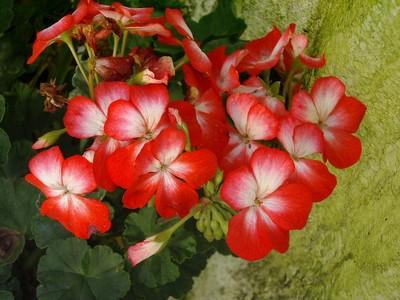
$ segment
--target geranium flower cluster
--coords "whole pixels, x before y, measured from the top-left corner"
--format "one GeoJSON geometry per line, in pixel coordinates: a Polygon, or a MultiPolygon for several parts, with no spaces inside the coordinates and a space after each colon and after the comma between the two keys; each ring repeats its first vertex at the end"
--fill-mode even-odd
{"type": "MultiPolygon", "coordinates": [[[[326,165],[327,160],[335,168],[347,168],[356,163],[361,155],[361,142],[354,134],[358,129],[366,110],[366,106],[356,99],[345,95],[345,85],[336,77],[317,78],[310,93],[301,89],[301,76],[304,69],[324,67],[325,57],[315,58],[306,55],[307,36],[295,33],[294,23],[282,33],[276,27],[264,37],[246,43],[244,48],[227,55],[225,47],[221,46],[205,54],[178,9],[166,9],[165,17],[151,18],[152,8],[127,8],[116,2],[110,6],[98,4],[91,0],[82,0],[73,14],[66,16],[52,26],[38,33],[29,63],[33,63],[46,47],[55,42],[65,41],[74,53],[71,38],[85,44],[88,51],[88,74],[82,69],[92,97],[77,96],[68,101],[64,122],[68,135],[81,139],[93,139],[93,143],[82,156],[75,156],[64,159],[58,146],[43,151],[33,158],[29,166],[32,174],[26,176],[27,180],[41,189],[47,198],[41,208],[41,213],[57,220],[78,237],[87,239],[95,232],[105,233],[111,225],[107,206],[100,201],[82,196],[100,187],[111,193],[117,186],[126,189],[122,201],[125,208],[133,209],[144,208],[154,196],[155,207],[162,218],[170,218],[177,215],[184,221],[193,216],[197,219],[198,228],[208,240],[225,238],[233,253],[250,261],[262,259],[273,249],[282,253],[288,251],[290,230],[301,229],[306,225],[313,203],[327,199],[338,182],[326,165]],[[125,42],[118,54],[119,39],[126,40],[131,33],[143,37],[157,35],[158,42],[182,47],[185,55],[175,67],[171,56],[157,57],[151,49],[133,49],[124,57],[125,42]],[[181,66],[187,91],[185,99],[171,102],[167,87],[169,81],[181,66]],[[110,35],[114,36],[114,52],[112,57],[101,57],[98,45],[110,35]],[[323,161],[305,158],[316,153],[322,154],[323,161]]],[[[172,234],[166,231],[129,248],[129,258],[136,264],[161,250],[172,234]]],[[[35,144],[35,148],[50,146],[64,130],[48,134],[35,144]]]]}

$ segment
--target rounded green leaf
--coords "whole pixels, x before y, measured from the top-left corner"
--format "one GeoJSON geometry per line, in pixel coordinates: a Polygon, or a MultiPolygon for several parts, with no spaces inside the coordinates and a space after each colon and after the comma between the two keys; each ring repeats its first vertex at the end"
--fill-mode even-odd
{"type": "Polygon", "coordinates": [[[120,255],[112,252],[110,248],[106,246],[97,246],[92,250],[85,241],[77,238],[69,238],[66,240],[59,240],[50,245],[45,255],[40,260],[37,273],[37,278],[41,283],[37,290],[37,295],[40,300],[75,299],[82,299],[89,300],[93,299],[104,300],[121,299],[127,292],[130,285],[129,275],[124,270],[124,261],[120,255]]]}
{"type": "Polygon", "coordinates": [[[4,130],[0,128],[0,164],[5,164],[7,161],[8,157],[8,153],[11,147],[11,144],[9,138],[7,134],[4,130]]]}

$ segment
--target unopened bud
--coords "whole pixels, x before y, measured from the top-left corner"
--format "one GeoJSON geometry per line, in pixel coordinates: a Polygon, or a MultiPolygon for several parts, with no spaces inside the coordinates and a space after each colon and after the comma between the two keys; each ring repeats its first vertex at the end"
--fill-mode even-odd
{"type": "Polygon", "coordinates": [[[52,131],[47,133],[44,135],[38,138],[38,140],[32,145],[32,149],[36,149],[35,150],[44,148],[48,147],[52,145],[59,139],[60,135],[66,132],[66,131],[65,127],[64,129],[52,131]]]}

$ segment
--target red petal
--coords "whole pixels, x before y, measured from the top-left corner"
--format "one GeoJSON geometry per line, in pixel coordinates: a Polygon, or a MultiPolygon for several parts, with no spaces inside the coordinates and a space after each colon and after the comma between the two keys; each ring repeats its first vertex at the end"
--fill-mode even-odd
{"type": "Polygon", "coordinates": [[[167,18],[167,22],[175,28],[181,35],[189,37],[193,40],[193,36],[191,31],[184,20],[181,11],[177,9],[173,9],[167,8],[165,12],[167,18]]]}
{"type": "Polygon", "coordinates": [[[108,111],[109,105],[117,100],[125,100],[130,101],[130,87],[127,83],[123,82],[102,82],[95,87],[95,92],[96,102],[99,107],[105,116],[108,116],[108,111]]]}
{"type": "Polygon", "coordinates": [[[306,225],[313,203],[311,193],[308,188],[300,184],[292,183],[281,187],[271,194],[262,200],[263,203],[260,208],[270,217],[272,221],[280,227],[288,230],[301,229],[306,225]]]}
{"type": "Polygon", "coordinates": [[[131,101],[140,112],[143,117],[145,121],[146,130],[154,131],[158,125],[167,108],[170,99],[168,91],[166,87],[162,85],[149,85],[145,86],[131,86],[131,101]]]}
{"type": "Polygon", "coordinates": [[[133,181],[131,185],[127,190],[124,195],[122,200],[124,204],[123,207],[131,209],[142,208],[148,203],[158,189],[162,179],[159,172],[157,173],[151,173],[140,176],[137,180],[133,181]]]}
{"type": "Polygon", "coordinates": [[[347,132],[341,130],[337,130],[333,128],[326,127],[324,130],[325,146],[324,157],[326,157],[333,166],[340,169],[349,167],[355,164],[359,160],[361,156],[362,148],[360,139],[347,132]]]}
{"type": "Polygon", "coordinates": [[[289,179],[289,178],[294,171],[294,165],[292,160],[287,153],[280,150],[265,147],[261,147],[254,152],[250,160],[251,168],[258,185],[258,191],[257,195],[261,200],[276,190],[289,179]]]}
{"type": "Polygon", "coordinates": [[[346,131],[351,133],[355,133],[358,129],[367,109],[365,105],[355,98],[351,97],[344,96],[329,116],[325,122],[328,127],[346,131]]]}
{"type": "Polygon", "coordinates": [[[190,209],[198,203],[199,196],[197,192],[190,186],[185,182],[176,178],[175,176],[169,173],[164,173],[162,177],[162,182],[159,187],[156,193],[155,206],[159,214],[164,218],[168,218],[173,217],[176,213],[181,219],[189,213],[190,209]]]}
{"type": "Polygon", "coordinates": [[[184,52],[186,53],[190,60],[190,62],[194,68],[200,72],[207,72],[211,69],[212,65],[211,61],[209,59],[206,54],[202,51],[196,42],[190,39],[186,38],[182,40],[184,52]]]}
{"type": "Polygon", "coordinates": [[[63,121],[69,135],[77,138],[84,139],[96,136],[100,136],[104,135],[104,124],[106,120],[106,117],[97,105],[91,100],[85,97],[80,96],[74,98],[69,101],[68,106],[67,112],[64,117],[63,121]]]}
{"type": "Polygon", "coordinates": [[[286,252],[289,246],[289,232],[275,225],[261,209],[252,206],[242,211],[238,214],[232,217],[229,223],[229,229],[227,237],[227,243],[233,253],[246,260],[253,261],[261,259],[268,255],[273,248],[282,253],[286,252]]]}
{"type": "Polygon", "coordinates": [[[325,64],[325,56],[323,55],[322,57],[318,58],[310,57],[306,55],[302,54],[299,54],[300,61],[305,65],[312,68],[320,68],[324,66],[325,64]]]}
{"type": "Polygon", "coordinates": [[[78,155],[73,156],[68,158],[63,162],[62,169],[62,180],[63,184],[70,193],[77,194],[86,194],[92,192],[97,186],[94,178],[93,171],[93,165],[88,160],[83,157],[78,155]]]}
{"type": "Polygon", "coordinates": [[[74,24],[72,23],[74,18],[73,17],[73,16],[69,14],[61,18],[61,19],[51,26],[37,33],[37,39],[41,41],[49,41],[57,37],[62,33],[65,31],[69,30],[74,24]]]}
{"type": "Polygon", "coordinates": [[[247,135],[247,129],[248,115],[251,107],[258,103],[256,98],[248,94],[234,94],[228,97],[227,104],[227,111],[229,115],[232,119],[238,132],[242,135],[247,135]]]}
{"type": "Polygon", "coordinates": [[[146,134],[146,127],[145,120],[141,114],[134,105],[130,102],[122,100],[117,100],[109,105],[108,116],[106,123],[105,121],[104,129],[105,133],[109,136],[116,139],[121,141],[128,140],[135,138],[144,137],[146,134]]]}
{"type": "Polygon", "coordinates": [[[257,197],[257,183],[255,179],[253,174],[248,166],[243,165],[239,168],[233,171],[228,173],[224,182],[222,185],[220,194],[222,199],[231,207],[236,210],[240,210],[250,206],[254,205],[257,197]]]}
{"type": "Polygon", "coordinates": [[[111,192],[116,188],[116,186],[111,179],[108,173],[107,168],[107,161],[111,154],[117,149],[119,149],[119,142],[111,138],[107,138],[100,146],[95,152],[93,160],[93,171],[96,182],[99,187],[106,190],[106,191],[111,192]]]}
{"type": "Polygon", "coordinates": [[[33,52],[32,56],[28,59],[27,64],[32,64],[38,57],[52,42],[50,41],[41,41],[36,39],[36,40],[33,45],[33,52]]]}
{"type": "MultiPolygon", "coordinates": [[[[29,168],[33,176],[43,184],[50,188],[46,192],[46,196],[51,197],[59,196],[65,192],[65,188],[62,183],[62,178],[61,173],[64,160],[63,156],[58,146],[57,146],[41,152],[32,158],[29,163],[29,168]],[[50,189],[54,190],[52,193],[50,189]]],[[[35,185],[39,187],[39,186],[33,183],[35,185]]]]}
{"type": "Polygon", "coordinates": [[[135,142],[134,143],[118,149],[113,152],[109,157],[106,164],[107,171],[111,179],[116,185],[127,189],[136,178],[137,174],[135,172],[135,165],[136,159],[145,144],[145,139],[140,140],[135,142]]]}
{"type": "Polygon", "coordinates": [[[173,163],[168,166],[168,171],[177,177],[182,179],[186,181],[190,186],[196,189],[200,189],[207,181],[212,179],[218,167],[216,157],[212,151],[205,149],[190,152],[186,152],[180,155],[173,163]]]}
{"type": "Polygon", "coordinates": [[[325,164],[319,161],[308,159],[301,159],[294,162],[296,169],[292,176],[291,181],[292,182],[303,184],[308,187],[312,194],[314,202],[319,202],[325,199],[330,196],[336,186],[337,182],[336,176],[329,172],[329,171],[325,164]]]}
{"type": "Polygon", "coordinates": [[[322,130],[315,125],[310,123],[307,123],[296,126],[294,129],[293,138],[294,148],[294,152],[289,154],[299,157],[305,157],[312,154],[318,153],[322,153],[324,149],[324,138],[322,130]]]}
{"type": "MultiPolygon", "coordinates": [[[[345,95],[345,87],[343,83],[336,77],[331,76],[329,77],[323,77],[316,80],[311,90],[311,95],[313,99],[319,117],[319,121],[326,121],[329,115],[333,110],[338,103],[345,95]]],[[[316,121],[312,123],[317,123],[316,121]]]]}
{"type": "Polygon", "coordinates": [[[303,122],[308,122],[317,124],[320,120],[317,110],[311,97],[306,91],[301,91],[295,94],[293,98],[292,107],[290,112],[293,117],[297,118],[303,122]]]}
{"type": "Polygon", "coordinates": [[[109,220],[109,211],[107,206],[103,203],[97,200],[89,198],[86,198],[68,193],[63,196],[48,199],[42,204],[41,209],[42,215],[46,215],[58,221],[68,230],[74,233],[77,237],[85,239],[90,238],[91,234],[95,232],[105,233],[111,226],[111,222],[109,220]]]}
{"type": "Polygon", "coordinates": [[[278,132],[280,126],[278,121],[269,109],[263,105],[259,104],[255,104],[257,105],[252,106],[249,111],[246,131],[249,139],[254,140],[269,140],[275,138],[278,132]]]}

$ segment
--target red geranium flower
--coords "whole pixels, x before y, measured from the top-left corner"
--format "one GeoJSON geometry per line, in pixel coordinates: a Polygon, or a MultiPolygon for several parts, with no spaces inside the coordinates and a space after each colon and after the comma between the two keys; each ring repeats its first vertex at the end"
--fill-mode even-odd
{"type": "Polygon", "coordinates": [[[286,184],[294,170],[294,165],[288,154],[276,149],[262,147],[254,152],[248,165],[244,165],[238,169],[229,173],[221,188],[221,198],[235,210],[241,210],[238,214],[232,217],[229,223],[229,228],[227,236],[227,242],[232,252],[244,259],[252,261],[264,258],[273,248],[282,253],[287,252],[289,245],[289,230],[300,229],[305,226],[312,207],[312,201],[310,191],[304,186],[296,183],[286,184]]]}
{"type": "Polygon", "coordinates": [[[324,161],[329,160],[330,163],[337,168],[345,168],[353,165],[360,159],[362,148],[360,139],[351,134],[357,131],[366,111],[366,106],[356,99],[345,95],[345,85],[337,78],[331,76],[317,79],[314,84],[311,90],[311,95],[305,91],[301,91],[294,96],[291,113],[294,117],[299,119],[303,122],[308,122],[316,124],[321,128],[324,134],[324,161]]]}
{"type": "Polygon", "coordinates": [[[26,180],[37,187],[44,193],[47,198],[43,203],[41,207],[41,213],[60,222],[66,229],[74,233],[77,237],[87,239],[95,232],[99,232],[104,233],[110,228],[109,213],[108,207],[100,201],[94,199],[82,197],[81,194],[87,194],[93,191],[97,185],[94,178],[92,164],[87,160],[81,156],[75,155],[64,160],[62,153],[58,147],[53,147],[48,150],[41,152],[31,159],[29,164],[29,168],[32,173],[25,176],[26,180]]]}

